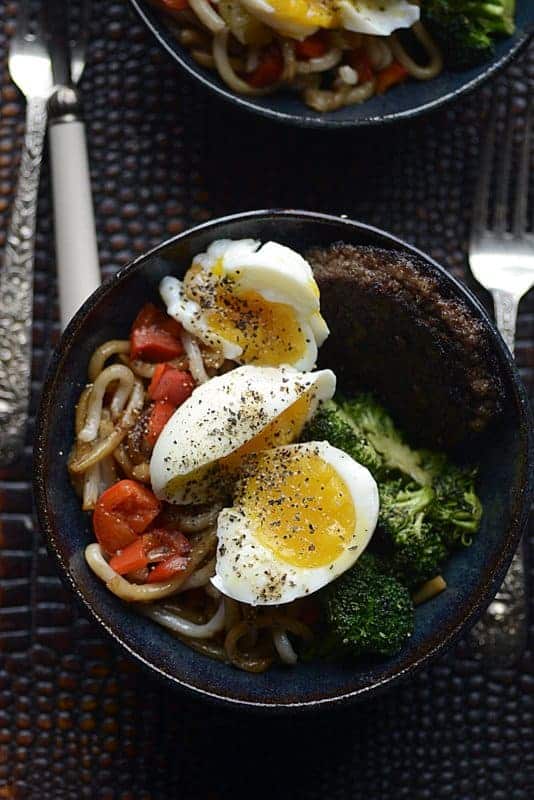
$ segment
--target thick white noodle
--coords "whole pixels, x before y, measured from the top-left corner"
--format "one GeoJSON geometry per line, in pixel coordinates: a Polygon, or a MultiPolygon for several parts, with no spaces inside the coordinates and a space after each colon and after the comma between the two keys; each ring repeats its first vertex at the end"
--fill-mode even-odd
{"type": "Polygon", "coordinates": [[[214,69],[216,65],[212,54],[208,52],[195,48],[189,50],[192,57],[199,65],[204,67],[208,69],[214,69]]]}
{"type": "Polygon", "coordinates": [[[165,582],[140,585],[131,583],[121,576],[110,567],[104,556],[100,547],[96,542],[86,546],[85,554],[86,560],[91,569],[105,582],[108,589],[122,599],[128,602],[145,603],[164,598],[177,593],[179,587],[183,580],[181,576],[169,580],[165,582]]]}
{"type": "Polygon", "coordinates": [[[296,664],[298,660],[298,656],[293,647],[285,630],[275,628],[273,631],[273,642],[279,656],[283,663],[290,665],[296,664]]]}
{"type": "Polygon", "coordinates": [[[338,74],[340,81],[346,85],[351,86],[357,86],[359,78],[358,72],[348,65],[343,65],[338,68],[338,74]]]}
{"type": "Polygon", "coordinates": [[[323,112],[335,110],[344,106],[363,102],[374,94],[375,82],[372,80],[354,87],[344,85],[343,87],[335,91],[329,90],[323,90],[312,87],[304,90],[304,98],[306,103],[315,110],[323,112]]]}
{"type": "Polygon", "coordinates": [[[101,478],[100,463],[96,463],[85,472],[83,476],[83,493],[82,498],[83,502],[82,507],[84,511],[93,510],[100,495],[101,478]]]}
{"type": "Polygon", "coordinates": [[[83,510],[93,510],[100,495],[114,483],[116,479],[116,473],[112,456],[106,456],[103,459],[87,469],[83,476],[83,510]]]}
{"type": "Polygon", "coordinates": [[[124,365],[118,364],[112,364],[101,372],[95,380],[89,397],[85,423],[78,435],[79,440],[85,442],[91,442],[96,439],[101,421],[102,407],[104,395],[110,383],[118,381],[118,386],[114,394],[111,404],[112,417],[116,419],[123,409],[133,389],[135,377],[132,371],[124,365]]]}
{"type": "Polygon", "coordinates": [[[130,344],[129,340],[108,340],[94,351],[89,363],[88,370],[88,377],[91,382],[96,379],[104,367],[105,362],[113,355],[124,355],[130,352],[130,344]]]}
{"type": "Polygon", "coordinates": [[[99,462],[100,466],[101,480],[101,492],[105,491],[108,488],[115,482],[117,477],[113,459],[112,456],[107,456],[99,462]]]}
{"type": "Polygon", "coordinates": [[[131,583],[124,578],[111,568],[104,556],[99,543],[91,543],[86,547],[85,554],[86,561],[95,574],[105,583],[108,589],[125,601],[145,603],[160,599],[192,589],[206,585],[215,570],[215,559],[213,559],[204,566],[191,574],[185,581],[179,576],[165,582],[139,585],[131,583]]]}
{"type": "Polygon", "coordinates": [[[89,468],[107,456],[111,455],[115,449],[126,435],[128,431],[134,424],[142,408],[144,401],[144,390],[142,382],[135,378],[134,385],[128,404],[121,419],[116,427],[103,439],[97,442],[91,450],[83,455],[75,458],[69,465],[70,471],[76,474],[83,473],[89,468]]]}
{"type": "Polygon", "coordinates": [[[327,71],[339,64],[342,58],[342,50],[337,48],[333,48],[321,57],[316,58],[312,58],[306,61],[297,61],[296,70],[298,74],[307,74],[327,71]]]}
{"type": "Polygon", "coordinates": [[[238,76],[233,67],[228,52],[228,31],[224,30],[213,37],[212,52],[215,63],[222,80],[232,89],[241,94],[256,96],[260,96],[268,94],[278,87],[279,82],[263,88],[256,88],[252,86],[238,76]]]}
{"type": "Polygon", "coordinates": [[[156,366],[155,364],[151,364],[137,360],[132,360],[126,357],[124,363],[131,368],[135,375],[147,379],[151,379],[154,373],[156,366]]]}
{"type": "Polygon", "coordinates": [[[189,0],[189,5],[199,19],[212,33],[217,34],[228,29],[226,24],[219,14],[216,12],[207,0],[189,0]]]}
{"type": "Polygon", "coordinates": [[[374,70],[378,71],[386,68],[391,65],[393,58],[392,51],[389,43],[378,37],[369,37],[365,39],[364,49],[374,70]]]}
{"type": "Polygon", "coordinates": [[[181,335],[182,344],[187,355],[189,363],[189,369],[194,380],[200,384],[207,382],[209,377],[205,369],[200,349],[198,344],[195,339],[192,338],[188,332],[184,330],[181,335]]]}
{"type": "Polygon", "coordinates": [[[121,427],[129,429],[134,423],[144,404],[144,388],[142,382],[135,378],[133,389],[123,416],[120,422],[121,427]]]}
{"type": "Polygon", "coordinates": [[[282,79],[285,81],[290,82],[295,78],[297,71],[297,61],[295,53],[294,44],[292,41],[283,39],[281,47],[284,64],[282,79]]]}
{"type": "Polygon", "coordinates": [[[440,50],[429,34],[421,23],[418,22],[413,25],[411,30],[426,51],[430,63],[423,66],[416,63],[408,54],[395,33],[390,36],[392,50],[395,57],[411,76],[419,80],[429,80],[437,76],[443,70],[443,58],[440,50]]]}
{"type": "Polygon", "coordinates": [[[225,611],[224,600],[221,600],[215,613],[211,619],[206,623],[201,625],[194,623],[179,616],[176,612],[161,606],[144,606],[141,613],[163,626],[172,631],[191,638],[200,639],[206,639],[210,638],[224,628],[225,616],[225,611]]]}

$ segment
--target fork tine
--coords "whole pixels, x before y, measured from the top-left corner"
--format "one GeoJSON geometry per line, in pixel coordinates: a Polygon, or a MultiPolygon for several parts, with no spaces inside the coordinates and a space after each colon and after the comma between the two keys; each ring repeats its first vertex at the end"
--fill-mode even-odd
{"type": "Polygon", "coordinates": [[[72,38],[70,43],[71,49],[71,73],[72,79],[75,84],[79,81],[84,70],[86,58],[86,51],[88,40],[88,32],[90,20],[91,8],[91,0],[80,0],[76,4],[78,13],[76,21],[75,34],[72,38]]]}
{"type": "Polygon", "coordinates": [[[478,179],[476,185],[473,204],[471,232],[475,235],[483,231],[488,226],[489,208],[489,203],[491,180],[493,157],[495,142],[496,115],[493,111],[490,117],[486,135],[483,146],[478,179]]]}
{"type": "Polygon", "coordinates": [[[506,118],[503,139],[504,139],[501,159],[498,163],[496,174],[495,205],[495,214],[494,227],[496,233],[503,233],[507,230],[508,204],[512,155],[512,149],[515,125],[515,118],[511,113],[508,107],[506,114],[506,118]]]}
{"type": "Polygon", "coordinates": [[[515,202],[513,226],[513,234],[520,235],[525,232],[527,225],[528,197],[529,189],[529,170],[531,151],[531,144],[532,126],[534,119],[532,98],[530,99],[528,107],[524,134],[521,146],[519,165],[515,197],[515,202]]]}
{"type": "Polygon", "coordinates": [[[28,32],[28,7],[29,3],[28,0],[20,0],[18,8],[17,16],[16,31],[16,35],[25,36],[28,32]]]}

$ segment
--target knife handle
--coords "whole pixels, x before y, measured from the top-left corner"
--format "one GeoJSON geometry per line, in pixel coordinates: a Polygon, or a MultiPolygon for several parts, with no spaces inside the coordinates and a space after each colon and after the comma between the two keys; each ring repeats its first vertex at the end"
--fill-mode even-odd
{"type": "MultiPolygon", "coordinates": [[[[59,106],[63,113],[55,113],[49,123],[49,143],[53,191],[56,255],[61,322],[63,329],[81,305],[100,283],[100,274],[84,122],[77,117],[76,106],[67,107],[59,106]]],[[[51,103],[51,110],[59,108],[57,103],[51,103]]],[[[76,96],[73,89],[71,99],[76,96]]]]}

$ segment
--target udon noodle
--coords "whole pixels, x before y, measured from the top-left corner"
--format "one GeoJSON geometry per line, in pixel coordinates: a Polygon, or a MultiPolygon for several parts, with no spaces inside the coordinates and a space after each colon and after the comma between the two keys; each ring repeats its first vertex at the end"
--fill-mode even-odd
{"type": "Polygon", "coordinates": [[[443,70],[443,59],[439,48],[421,22],[416,22],[402,39],[397,33],[386,36],[367,35],[341,30],[323,30],[317,35],[320,39],[320,55],[304,57],[297,41],[281,34],[254,20],[267,44],[248,44],[243,18],[247,12],[235,3],[226,3],[227,13],[218,3],[213,5],[205,0],[189,0],[187,8],[180,10],[171,9],[165,0],[152,0],[153,4],[167,12],[170,26],[181,44],[189,50],[191,56],[200,66],[217,71],[222,81],[236,93],[249,96],[262,96],[274,93],[282,87],[297,92],[308,106],[319,112],[333,111],[349,105],[362,103],[374,95],[383,93],[392,85],[406,79],[431,80],[443,70]],[[270,81],[266,78],[267,72],[259,79],[257,73],[258,63],[268,49],[280,62],[270,81]]]}
{"type": "MultiPolygon", "coordinates": [[[[167,506],[163,511],[170,523],[187,536],[191,547],[186,568],[166,581],[145,584],[146,573],[119,574],[109,565],[110,558],[96,541],[88,545],[85,552],[87,564],[116,596],[196,650],[250,672],[263,672],[275,661],[292,664],[297,658],[290,636],[306,640],[312,637],[312,631],[299,617],[302,605],[298,601],[288,606],[258,609],[222,596],[209,582],[215,570],[216,520],[221,507],[219,503],[211,506],[182,508],[167,506]]],[[[130,340],[109,340],[96,349],[88,365],[89,384],[82,392],[76,409],[75,424],[76,439],[69,461],[69,468],[75,487],[81,496],[84,510],[93,511],[100,494],[121,478],[130,478],[150,486],[150,474],[147,453],[137,446],[137,429],[143,425],[143,416],[148,404],[147,389],[156,365],[138,360],[130,360],[130,340]]],[[[186,354],[170,363],[189,370],[198,384],[232,367],[217,352],[206,349],[186,333],[182,342],[186,354]]]]}

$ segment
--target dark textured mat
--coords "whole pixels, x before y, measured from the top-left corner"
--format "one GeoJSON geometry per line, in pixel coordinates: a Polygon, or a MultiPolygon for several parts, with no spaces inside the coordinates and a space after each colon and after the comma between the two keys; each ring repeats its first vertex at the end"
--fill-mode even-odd
{"type": "MultiPolygon", "coordinates": [[[[527,800],[534,795],[534,639],[518,668],[486,677],[462,644],[409,684],[342,714],[302,718],[261,720],[215,709],[168,692],[123,657],[77,610],[62,586],[31,521],[31,429],[24,462],[0,474],[0,798],[155,800],[216,800],[233,797],[338,800],[527,800]]],[[[369,133],[322,134],[277,127],[226,108],[183,79],[155,47],[122,2],[95,2],[89,65],[83,82],[101,260],[108,275],[141,251],[195,222],[223,213],[266,206],[297,207],[343,213],[386,228],[425,249],[461,277],[464,273],[471,195],[483,116],[491,102],[510,103],[511,111],[522,118],[527,94],[534,86],[534,46],[508,70],[505,75],[457,105],[419,121],[369,133]]],[[[7,77],[5,56],[18,4],[0,0],[0,87],[2,101],[0,127],[0,246],[4,240],[23,127],[23,103],[7,77]]],[[[57,335],[52,227],[45,168],[38,225],[34,344],[34,403],[51,345],[57,335]]],[[[534,299],[523,302],[519,326],[518,362],[531,391],[534,377],[534,299]]]]}

